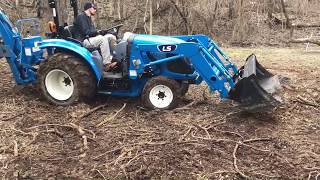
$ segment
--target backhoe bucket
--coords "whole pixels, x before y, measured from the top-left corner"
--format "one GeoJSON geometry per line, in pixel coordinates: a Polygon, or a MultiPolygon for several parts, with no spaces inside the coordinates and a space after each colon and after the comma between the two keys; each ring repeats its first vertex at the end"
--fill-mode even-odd
{"type": "Polygon", "coordinates": [[[236,84],[234,88],[230,90],[229,94],[229,98],[236,101],[240,103],[242,108],[246,110],[255,112],[258,111],[264,111],[277,106],[281,104],[281,97],[277,96],[277,92],[281,89],[281,86],[278,77],[269,72],[257,62],[256,57],[253,53],[247,59],[245,64],[239,71],[239,76],[236,80],[236,84]]]}

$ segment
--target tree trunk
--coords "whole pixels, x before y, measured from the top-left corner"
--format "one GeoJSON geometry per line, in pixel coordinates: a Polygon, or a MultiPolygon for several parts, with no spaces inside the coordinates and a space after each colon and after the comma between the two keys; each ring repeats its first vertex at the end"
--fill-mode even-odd
{"type": "Polygon", "coordinates": [[[68,0],[59,0],[61,1],[57,1],[57,8],[58,6],[57,10],[59,13],[59,20],[60,26],[64,26],[65,23],[67,23],[68,13],[67,15],[68,10],[67,12],[66,10],[68,6],[67,2],[66,1],[68,0]]]}
{"type": "Polygon", "coordinates": [[[291,28],[291,23],[288,15],[286,9],[284,0],[281,0],[281,4],[283,13],[286,19],[286,26],[287,28],[291,28]]]}
{"type": "Polygon", "coordinates": [[[149,6],[150,10],[149,9],[150,13],[150,28],[149,26],[150,31],[149,34],[153,34],[153,6],[152,8],[153,4],[153,0],[150,0],[150,2],[149,6]]]}
{"type": "Polygon", "coordinates": [[[268,0],[267,9],[267,15],[269,22],[271,22],[273,18],[272,13],[273,13],[274,5],[273,0],[268,0]]]}
{"type": "Polygon", "coordinates": [[[147,9],[149,2],[149,0],[146,0],[145,7],[144,22],[144,29],[146,34],[148,34],[148,31],[146,23],[147,23],[147,16],[148,12],[147,14],[148,8],[147,9]]]}
{"type": "Polygon", "coordinates": [[[233,18],[235,15],[234,1],[236,0],[229,0],[229,4],[227,5],[229,5],[228,14],[229,19],[233,19],[233,18]]]}
{"type": "Polygon", "coordinates": [[[117,9],[118,15],[118,19],[121,20],[122,19],[124,15],[123,16],[124,12],[123,14],[124,7],[123,9],[124,4],[123,0],[118,0],[117,9]]]}

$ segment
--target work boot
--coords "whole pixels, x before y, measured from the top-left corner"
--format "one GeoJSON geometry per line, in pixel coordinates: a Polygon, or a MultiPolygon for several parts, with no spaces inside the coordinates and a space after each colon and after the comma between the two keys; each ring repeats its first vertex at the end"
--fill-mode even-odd
{"type": "Polygon", "coordinates": [[[119,62],[111,62],[113,63],[108,63],[104,65],[104,70],[105,72],[109,72],[116,68],[118,63],[119,62]]]}

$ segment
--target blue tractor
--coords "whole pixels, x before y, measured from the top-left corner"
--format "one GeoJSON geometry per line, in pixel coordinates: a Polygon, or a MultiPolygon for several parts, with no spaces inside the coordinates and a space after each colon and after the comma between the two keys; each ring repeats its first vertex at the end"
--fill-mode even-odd
{"type": "MultiPolygon", "coordinates": [[[[17,84],[24,85],[32,83],[40,87],[42,95],[50,102],[57,105],[69,105],[79,101],[90,99],[98,93],[114,96],[141,97],[141,102],[145,107],[153,109],[171,109],[177,105],[177,100],[187,92],[190,84],[199,84],[204,80],[212,92],[218,92],[222,98],[231,99],[241,104],[244,109],[255,111],[277,106],[281,103],[277,95],[280,86],[278,78],[269,72],[258,63],[254,54],[248,57],[244,66],[238,69],[231,60],[218,46],[215,41],[204,35],[176,36],[163,36],[126,33],[124,38],[119,38],[118,43],[114,49],[113,54],[120,62],[121,66],[113,72],[103,72],[101,57],[98,50],[85,49],[81,43],[72,38],[72,26],[60,26],[57,13],[55,0],[49,0],[49,4],[54,12],[54,21],[51,32],[46,39],[36,34],[30,34],[30,30],[26,35],[22,36],[22,28],[17,28],[24,22],[36,22],[36,19],[29,19],[19,20],[16,25],[12,24],[3,10],[0,11],[0,57],[6,58],[17,84]]],[[[74,9],[75,15],[77,15],[77,0],[71,0],[71,4],[74,9]]],[[[121,26],[116,26],[107,30],[116,34],[121,26]]],[[[31,27],[37,27],[36,23],[31,27]]]]}

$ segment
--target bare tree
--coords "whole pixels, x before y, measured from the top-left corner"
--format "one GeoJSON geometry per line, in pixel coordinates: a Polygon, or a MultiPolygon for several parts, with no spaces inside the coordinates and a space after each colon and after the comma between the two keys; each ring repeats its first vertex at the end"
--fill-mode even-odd
{"type": "Polygon", "coordinates": [[[153,34],[153,0],[150,0],[149,6],[150,18],[150,23],[149,27],[150,31],[149,34],[153,34]]]}
{"type": "MultiPolygon", "coordinates": [[[[189,34],[198,33],[211,35],[226,42],[230,42],[241,43],[245,41],[255,40],[261,36],[272,35],[271,31],[267,31],[266,28],[274,30],[284,27],[298,31],[305,27],[312,28],[316,28],[318,23],[317,21],[305,23],[308,16],[320,16],[318,12],[320,8],[320,1],[316,0],[249,0],[179,0],[163,0],[159,1],[149,0],[91,0],[98,6],[98,11],[95,17],[95,22],[98,28],[106,28],[119,23],[124,23],[123,31],[132,31],[137,33],[164,34],[189,34]]],[[[48,6],[47,0],[0,0],[0,6],[10,14],[10,18],[14,20],[24,17],[39,17],[44,25],[48,20],[52,20],[52,14],[51,10],[48,6]]],[[[68,0],[59,0],[59,10],[61,22],[65,22],[72,23],[73,19],[71,10],[68,0]]],[[[83,3],[89,0],[78,0],[79,9],[83,11],[83,3]]],[[[282,30],[286,29],[281,29],[285,34],[290,32],[282,30]]]]}

